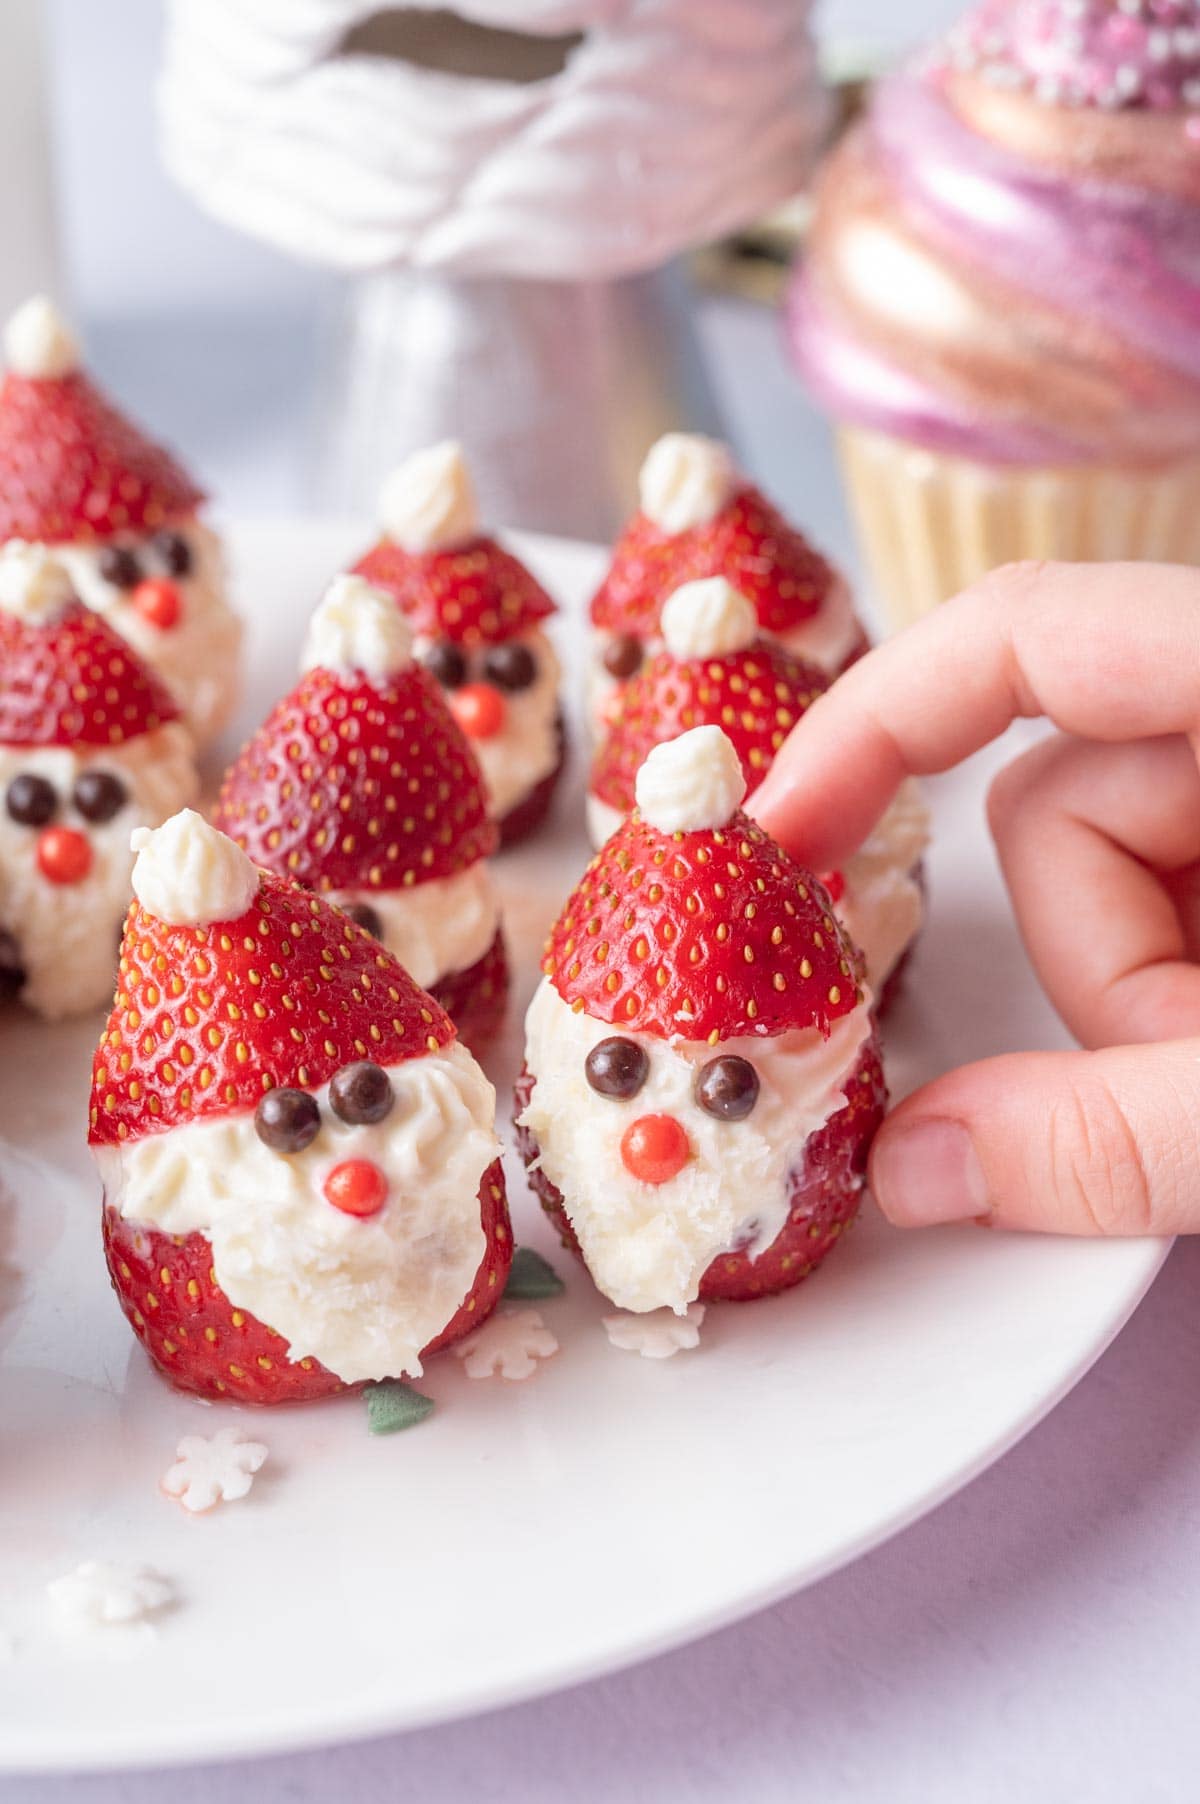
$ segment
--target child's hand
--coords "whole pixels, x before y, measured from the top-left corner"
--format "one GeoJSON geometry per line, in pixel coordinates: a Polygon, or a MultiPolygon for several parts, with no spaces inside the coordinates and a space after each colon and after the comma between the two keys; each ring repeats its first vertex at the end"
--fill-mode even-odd
{"type": "Polygon", "coordinates": [[[1081,1233],[1134,1234],[1200,1230],[1200,965],[1200,659],[1200,571],[1155,565],[1028,565],[1004,568],[862,660],[801,720],[751,804],[753,814],[804,862],[819,869],[835,868],[865,835],[905,776],[943,771],[1003,732],[1013,717],[1047,715],[1061,731],[1003,770],[989,793],[989,819],[1024,941],[1046,992],[1087,1052],[1005,1055],[942,1076],[901,1103],[875,1139],[870,1178],[879,1204],[894,1222],[909,1226],[984,1215],[997,1225],[1081,1233]]]}

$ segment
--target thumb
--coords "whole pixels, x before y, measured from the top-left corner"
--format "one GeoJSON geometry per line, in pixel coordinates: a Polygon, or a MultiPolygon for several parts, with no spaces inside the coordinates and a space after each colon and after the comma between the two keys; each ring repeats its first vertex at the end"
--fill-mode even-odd
{"type": "Polygon", "coordinates": [[[885,1120],[872,1148],[870,1179],[875,1198],[892,1223],[911,1227],[978,1218],[998,1227],[1100,1235],[1165,1235],[1200,1230],[1200,1039],[1084,1052],[1038,1053],[1002,1056],[954,1071],[913,1093],[885,1120]]]}

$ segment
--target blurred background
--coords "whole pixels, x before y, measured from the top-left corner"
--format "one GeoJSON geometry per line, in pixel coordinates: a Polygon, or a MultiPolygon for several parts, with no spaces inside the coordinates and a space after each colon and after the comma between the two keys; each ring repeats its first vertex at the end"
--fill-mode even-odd
{"type": "MultiPolygon", "coordinates": [[[[0,181],[0,226],[21,249],[2,270],[5,310],[31,288],[53,282],[77,315],[95,373],[128,407],[183,450],[226,514],[259,515],[333,507],[369,514],[374,494],[352,499],[329,482],[330,380],[350,278],[287,256],[209,217],[168,178],[161,161],[155,100],[165,27],[163,0],[5,0],[0,16],[0,146],[10,140],[0,181]],[[29,148],[42,128],[48,149],[50,180],[29,148]],[[53,239],[44,229],[52,188],[56,223],[53,239]],[[44,93],[37,91],[38,39],[43,57],[44,93]]],[[[841,503],[819,425],[786,367],[777,332],[778,271],[763,246],[772,243],[775,221],[760,242],[752,233],[748,257],[729,252],[689,259],[682,280],[683,306],[692,307],[712,395],[746,468],[836,552],[846,539],[841,503]]],[[[816,11],[823,59],[835,75],[879,67],[961,10],[955,0],[829,0],[816,11]]],[[[796,223],[790,214],[781,224],[784,239],[796,223]]]]}

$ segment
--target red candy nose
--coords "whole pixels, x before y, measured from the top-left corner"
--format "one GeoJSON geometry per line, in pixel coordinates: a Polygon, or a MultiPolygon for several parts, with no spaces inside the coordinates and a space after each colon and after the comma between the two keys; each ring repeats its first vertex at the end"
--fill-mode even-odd
{"type": "Polygon", "coordinates": [[[88,840],[81,832],[65,827],[49,827],[38,836],[36,858],[39,870],[48,881],[61,885],[75,884],[86,877],[92,865],[92,850],[88,840]]]}
{"type": "Polygon", "coordinates": [[[494,737],[503,730],[507,715],[507,707],[503,695],[491,684],[481,682],[462,686],[448,695],[450,706],[460,727],[470,739],[484,740],[494,737]]]}
{"type": "Polygon", "coordinates": [[[336,1208],[354,1217],[367,1217],[379,1211],[386,1201],[388,1189],[387,1180],[375,1164],[367,1160],[349,1160],[338,1165],[329,1173],[324,1186],[325,1198],[336,1208]]]}
{"type": "Polygon", "coordinates": [[[175,583],[166,579],[145,579],[136,585],[131,596],[133,604],[148,623],[162,630],[166,630],[176,625],[181,614],[181,600],[179,590],[175,583]]]}
{"type": "Polygon", "coordinates": [[[690,1148],[686,1132],[674,1115],[654,1114],[639,1117],[625,1130],[620,1147],[622,1160],[630,1174],[641,1181],[656,1185],[667,1182],[681,1170],[690,1156],[690,1148]]]}

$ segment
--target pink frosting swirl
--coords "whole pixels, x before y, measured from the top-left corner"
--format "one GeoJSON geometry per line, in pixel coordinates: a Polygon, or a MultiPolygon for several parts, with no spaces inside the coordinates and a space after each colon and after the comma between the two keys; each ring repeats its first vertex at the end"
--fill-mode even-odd
{"type": "Polygon", "coordinates": [[[792,344],[801,368],[832,412],[925,445],[999,463],[1153,465],[1200,452],[1200,112],[1200,0],[987,0],[919,67],[881,84],[867,120],[835,154],[821,183],[809,255],[795,282],[789,312],[792,344]]]}

